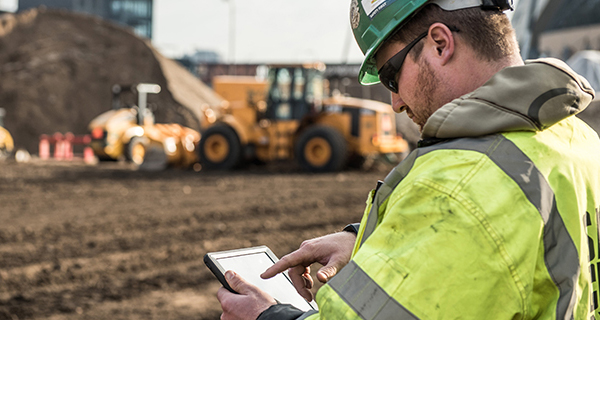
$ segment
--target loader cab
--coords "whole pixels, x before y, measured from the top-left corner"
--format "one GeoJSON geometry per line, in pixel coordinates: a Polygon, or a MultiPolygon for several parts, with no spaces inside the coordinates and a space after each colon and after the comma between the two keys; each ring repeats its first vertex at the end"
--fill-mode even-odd
{"type": "Polygon", "coordinates": [[[300,120],[308,114],[318,112],[321,110],[324,93],[323,89],[324,78],[323,80],[324,65],[320,64],[310,65],[291,65],[271,66],[268,75],[269,90],[267,100],[267,108],[265,112],[265,118],[273,120],[300,120]]]}

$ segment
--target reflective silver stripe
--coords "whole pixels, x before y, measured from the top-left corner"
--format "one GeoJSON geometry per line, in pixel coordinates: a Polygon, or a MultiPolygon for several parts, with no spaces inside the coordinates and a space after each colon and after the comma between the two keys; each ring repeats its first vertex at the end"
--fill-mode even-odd
{"type": "Polygon", "coordinates": [[[556,315],[556,319],[573,319],[573,312],[576,302],[575,289],[577,280],[580,272],[577,248],[567,230],[563,220],[557,209],[555,196],[547,180],[530,159],[513,143],[501,135],[490,135],[485,137],[457,139],[420,149],[415,151],[393,171],[386,177],[387,190],[375,196],[373,208],[369,216],[362,241],[363,243],[374,230],[377,224],[377,209],[408,173],[413,166],[416,159],[420,156],[436,150],[446,149],[475,151],[485,154],[504,172],[519,185],[521,190],[532,204],[536,207],[544,223],[544,232],[545,262],[549,273],[559,290],[559,296],[556,315]]]}
{"type": "Polygon", "coordinates": [[[368,320],[412,320],[419,319],[391,297],[352,260],[347,265],[330,280],[329,285],[340,297],[347,304],[362,318],[368,320]]]}
{"type": "Polygon", "coordinates": [[[580,272],[580,268],[577,249],[569,234],[557,209],[555,203],[553,203],[549,219],[544,228],[545,261],[550,275],[560,291],[560,296],[558,301],[556,319],[573,319],[576,302],[575,289],[580,272]]]}
{"type": "Polygon", "coordinates": [[[498,136],[502,139],[492,153],[488,155],[501,169],[517,183],[530,202],[537,208],[544,223],[544,234],[545,262],[549,273],[559,290],[560,295],[558,301],[556,319],[573,319],[573,312],[576,302],[575,289],[580,270],[578,251],[572,239],[567,230],[563,220],[557,209],[555,196],[547,180],[528,157],[513,143],[502,136],[498,136]]]}

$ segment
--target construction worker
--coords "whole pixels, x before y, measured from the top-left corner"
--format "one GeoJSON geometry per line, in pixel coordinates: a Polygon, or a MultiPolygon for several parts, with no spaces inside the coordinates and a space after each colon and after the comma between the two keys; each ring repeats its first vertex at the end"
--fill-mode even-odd
{"type": "Polygon", "coordinates": [[[265,279],[287,269],[299,293],[311,300],[309,266],[316,262],[323,265],[316,278],[327,283],[317,292],[318,313],[305,314],[289,305],[278,304],[270,297],[231,272],[225,275],[238,295],[221,289],[218,294],[225,319],[592,319],[598,316],[598,287],[600,200],[600,140],[595,132],[575,116],[589,104],[595,95],[589,84],[558,59],[521,60],[515,34],[504,11],[512,7],[512,1],[492,0],[351,0],[351,26],[365,58],[358,77],[364,85],[380,82],[392,92],[391,103],[396,112],[405,111],[422,128],[420,145],[370,193],[362,223],[346,227],[344,231],[308,241],[262,274],[265,279]]]}

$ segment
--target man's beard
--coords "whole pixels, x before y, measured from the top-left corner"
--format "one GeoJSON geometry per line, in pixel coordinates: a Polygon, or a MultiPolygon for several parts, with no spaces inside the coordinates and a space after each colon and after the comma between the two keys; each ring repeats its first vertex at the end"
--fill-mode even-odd
{"type": "Polygon", "coordinates": [[[421,104],[417,105],[417,103],[414,108],[408,108],[407,113],[420,128],[422,130],[429,117],[436,111],[434,104],[434,98],[439,81],[430,65],[425,59],[421,58],[418,63],[419,65],[419,72],[417,77],[416,86],[417,90],[423,94],[417,99],[421,104]]]}

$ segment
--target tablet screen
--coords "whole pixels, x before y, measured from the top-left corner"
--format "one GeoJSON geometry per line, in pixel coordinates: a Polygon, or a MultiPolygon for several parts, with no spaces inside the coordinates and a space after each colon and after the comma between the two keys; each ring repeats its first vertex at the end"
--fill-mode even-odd
{"type": "Polygon", "coordinates": [[[286,304],[290,304],[304,311],[309,311],[317,308],[315,303],[309,304],[303,297],[299,295],[288,277],[283,273],[269,279],[262,279],[260,275],[277,261],[275,256],[271,257],[267,252],[254,249],[249,249],[246,253],[243,250],[231,252],[215,253],[210,254],[217,263],[223,274],[228,270],[233,270],[251,284],[256,286],[268,293],[281,303],[286,304]]]}

